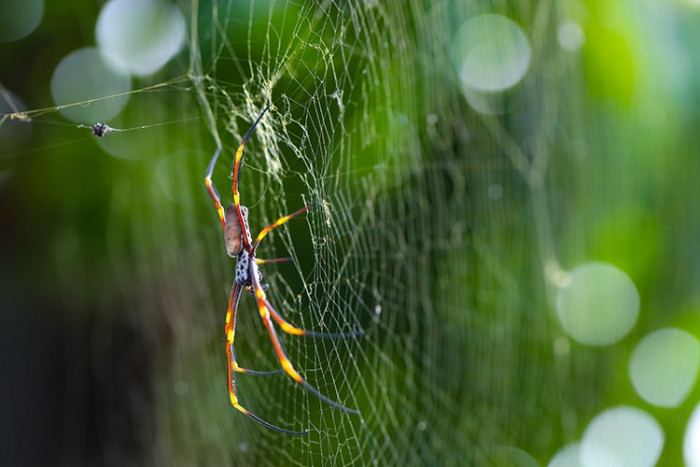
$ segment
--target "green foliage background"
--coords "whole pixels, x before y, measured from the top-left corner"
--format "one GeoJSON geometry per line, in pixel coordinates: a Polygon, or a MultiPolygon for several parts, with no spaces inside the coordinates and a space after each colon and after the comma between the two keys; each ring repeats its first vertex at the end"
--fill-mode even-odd
{"type": "MultiPolygon", "coordinates": [[[[0,123],[0,341],[8,361],[1,451],[9,466],[54,460],[59,464],[270,465],[306,464],[455,465],[515,462],[524,451],[543,465],[564,445],[579,438],[589,420],[605,407],[621,404],[640,406],[658,419],[667,437],[660,464],[681,465],[684,426],[700,395],[697,385],[681,408],[654,409],[635,394],[625,370],[633,345],[654,329],[673,325],[700,337],[697,283],[700,272],[698,189],[699,8],[690,1],[664,2],[418,2],[398,2],[279,3],[275,6],[221,1],[216,19],[212,3],[179,4],[190,20],[197,18],[202,67],[193,67],[191,42],[174,62],[155,76],[134,81],[134,89],[167,84],[135,95],[115,127],[153,126],[97,140],[56,113],[49,91],[51,72],[66,53],[91,44],[99,6],[93,2],[47,2],[44,22],[34,34],[16,43],[0,44],[0,83],[37,112],[31,124],[7,120],[0,123]],[[270,98],[277,116],[250,146],[251,154],[262,154],[266,143],[283,165],[272,174],[268,158],[250,156],[243,184],[257,214],[254,230],[315,198],[329,205],[270,240],[269,257],[293,250],[298,268],[265,267],[277,303],[286,314],[312,307],[319,317],[291,316],[306,327],[360,323],[369,333],[351,342],[289,342],[290,354],[324,391],[362,411],[362,420],[332,411],[285,380],[240,381],[252,405],[273,423],[300,423],[316,428],[309,438],[289,438],[260,429],[229,409],[223,377],[223,313],[233,265],[224,255],[218,221],[201,179],[216,144],[201,96],[213,112],[215,128],[230,153],[250,123],[247,97],[260,107],[270,98]],[[611,347],[593,348],[573,343],[566,357],[554,353],[555,342],[564,335],[556,318],[551,266],[569,269],[587,260],[609,261],[627,272],[639,289],[642,305],[639,321],[629,336],[611,347]],[[447,51],[452,34],[464,20],[483,12],[503,13],[518,23],[532,41],[533,57],[526,79],[504,97],[509,113],[499,116],[478,115],[465,101],[447,51]],[[557,27],[568,18],[581,23],[586,41],[579,53],[566,52],[556,43],[557,27]],[[111,158],[100,145],[118,145],[131,157],[111,158]],[[284,69],[270,90],[260,78],[284,69]],[[498,201],[487,194],[494,183],[504,188],[498,201]],[[341,109],[330,91],[341,91],[348,108],[341,109]],[[534,169],[527,176],[516,164],[522,158],[534,169]],[[208,45],[229,41],[225,53],[208,45]],[[291,42],[293,55],[278,52],[291,42]]],[[[262,369],[275,365],[251,304],[238,325],[246,331],[237,353],[262,369]]],[[[228,182],[224,169],[215,179],[223,195],[228,182]]]]}

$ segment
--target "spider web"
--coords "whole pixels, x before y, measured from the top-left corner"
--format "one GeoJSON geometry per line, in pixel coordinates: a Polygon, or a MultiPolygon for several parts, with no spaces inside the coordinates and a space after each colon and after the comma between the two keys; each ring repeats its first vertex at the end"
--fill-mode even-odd
{"type": "MultiPolygon", "coordinates": [[[[105,135],[101,147],[134,155],[132,161],[76,162],[69,169],[91,170],[96,186],[109,186],[94,205],[83,200],[54,233],[48,248],[62,305],[81,317],[84,340],[65,351],[67,361],[88,351],[92,363],[85,363],[98,387],[117,386],[124,394],[106,391],[107,416],[97,431],[104,452],[87,455],[118,465],[127,460],[169,465],[466,465],[522,460],[548,460],[559,447],[581,434],[578,418],[589,419],[602,403],[594,352],[584,353],[574,363],[551,350],[560,332],[553,315],[554,286],[561,273],[554,237],[578,238],[567,211],[582,191],[569,172],[584,156],[585,111],[576,62],[563,59],[551,39],[560,13],[551,2],[467,5],[461,2],[373,1],[272,2],[224,0],[181,4],[189,25],[187,49],[168,80],[162,76],[129,93],[132,102],[111,126],[139,130],[105,135]],[[204,170],[217,146],[224,148],[213,177],[224,206],[231,202],[231,162],[239,142],[266,104],[272,105],[245,149],[240,178],[241,204],[247,206],[253,235],[279,217],[315,201],[316,207],[268,235],[257,252],[262,258],[293,257],[293,262],[261,265],[270,301],[291,323],[308,330],[337,333],[363,329],[365,335],[340,340],[281,335],[286,351],[298,371],[329,398],[362,413],[350,415],[318,400],[285,375],[237,375],[240,404],[272,424],[311,434],[297,437],[270,431],[231,408],[226,391],[223,319],[236,261],[227,257],[216,211],[203,186],[204,170]],[[471,111],[452,69],[451,36],[465,20],[482,12],[506,10],[527,29],[533,56],[532,70],[517,90],[503,94],[503,117],[471,111]],[[69,227],[89,219],[101,227],[69,227]]],[[[239,365],[260,371],[279,367],[252,297],[243,293],[238,311],[236,353],[239,365]]],[[[64,154],[60,135],[75,128],[58,122],[56,106],[26,113],[51,129],[32,152],[64,154]]],[[[572,241],[570,257],[580,257],[581,239],[572,241]]],[[[0,130],[12,130],[16,122],[4,118],[0,130]]],[[[64,196],[82,197],[77,187],[64,196]]],[[[88,137],[72,143],[91,144],[88,137]]]]}
{"type": "MultiPolygon", "coordinates": [[[[130,94],[149,103],[175,97],[178,106],[149,108],[148,121],[167,121],[180,114],[185,123],[184,145],[165,129],[146,125],[147,136],[121,143],[157,161],[156,182],[143,203],[149,178],[114,177],[106,237],[108,257],[129,325],[141,335],[150,354],[153,394],[144,401],[129,404],[134,412],[147,406],[152,414],[134,436],[153,463],[215,465],[449,464],[485,461],[502,445],[540,446],[539,435],[518,407],[523,400],[547,400],[540,392],[558,390],[539,369],[547,334],[547,314],[529,317],[501,305],[520,303],[524,308],[544,300],[541,274],[530,275],[533,284],[520,288],[516,280],[532,267],[525,252],[535,241],[535,233],[520,230],[535,214],[522,211],[520,197],[528,193],[527,184],[508,158],[496,155],[514,146],[496,121],[468,117],[457,85],[441,71],[451,66],[446,37],[430,31],[453,29],[474,12],[454,6],[396,2],[240,2],[234,0],[184,6],[191,26],[185,75],[130,94]],[[237,376],[241,403],[266,420],[292,430],[309,429],[309,437],[284,436],[261,427],[230,407],[225,389],[223,321],[234,261],[226,257],[215,211],[202,186],[203,170],[217,145],[225,150],[213,177],[225,205],[230,201],[230,164],[236,147],[264,105],[272,105],[245,151],[240,184],[241,202],[249,207],[252,232],[314,200],[318,207],[274,232],[262,243],[258,254],[268,257],[293,256],[294,264],[263,265],[270,300],[292,323],[309,330],[339,332],[363,329],[366,335],[351,339],[282,338],[294,366],[325,395],[362,413],[358,417],[326,405],[285,376],[237,376]],[[484,195],[493,183],[512,187],[510,196],[496,201],[484,195]],[[541,291],[522,298],[521,289],[541,291]]],[[[251,297],[243,295],[238,315],[236,349],[239,364],[259,371],[278,367],[251,297]]],[[[116,421],[106,430],[107,446],[126,457],[116,421]]],[[[141,117],[128,107],[118,123],[123,127],[138,127],[141,117]]],[[[103,331],[125,318],[100,316],[96,328],[103,331]]],[[[125,385],[135,398],[144,397],[137,386],[125,385]]],[[[61,238],[63,248],[77,240],[61,238]]],[[[69,258],[57,259],[64,269],[69,258]]]]}
{"type": "MultiPolygon", "coordinates": [[[[238,378],[243,404],[276,424],[310,429],[309,438],[286,438],[276,447],[277,436],[243,420],[232,425],[227,415],[217,423],[242,431],[221,459],[197,459],[211,464],[236,458],[234,463],[331,464],[365,463],[392,464],[433,459],[441,451],[449,461],[464,435],[458,418],[442,418],[462,390],[463,368],[451,368],[450,343],[435,355],[432,350],[448,328],[434,309],[451,309],[464,297],[454,296],[448,283],[435,283],[444,268],[453,270],[466,281],[468,272],[458,265],[467,262],[468,168],[466,160],[453,154],[438,154],[434,161],[425,162],[418,126],[427,116],[414,75],[417,58],[406,51],[414,40],[401,23],[395,24],[386,7],[378,4],[328,4],[218,5],[218,10],[199,9],[199,44],[213,44],[193,51],[201,53],[201,70],[195,69],[194,77],[204,76],[198,96],[209,118],[208,128],[230,153],[266,102],[275,107],[256,132],[242,176],[242,199],[252,200],[251,223],[268,222],[315,199],[319,205],[307,218],[310,237],[304,242],[299,220],[281,235],[281,252],[290,251],[301,269],[295,277],[281,269],[270,280],[270,297],[292,321],[308,329],[328,329],[333,332],[362,328],[367,334],[355,340],[285,339],[292,360],[323,393],[363,412],[359,417],[328,407],[284,378],[238,378]],[[437,389],[444,373],[456,377],[441,395],[437,389]],[[216,31],[209,40],[201,31],[216,31]],[[241,88],[221,81],[242,82],[241,88]]],[[[264,355],[269,344],[263,339],[249,340],[256,323],[244,318],[238,325],[241,361],[246,352],[264,355]]],[[[196,422],[177,424],[172,435],[160,439],[197,439],[182,427],[203,425],[199,414],[196,422]]],[[[185,411],[189,420],[198,412],[192,407],[185,411]]],[[[455,334],[455,342],[464,342],[462,332],[455,334]]],[[[266,368],[274,368],[268,353],[266,368]]],[[[173,453],[168,441],[163,453],[173,453]]]]}

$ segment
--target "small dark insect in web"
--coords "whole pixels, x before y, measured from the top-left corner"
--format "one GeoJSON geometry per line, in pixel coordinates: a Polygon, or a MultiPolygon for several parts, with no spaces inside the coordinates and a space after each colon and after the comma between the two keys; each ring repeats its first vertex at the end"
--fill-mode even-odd
{"type": "Polygon", "coordinates": [[[84,125],[83,124],[79,125],[78,124],[78,128],[90,128],[93,135],[99,138],[103,137],[107,133],[114,131],[124,131],[124,130],[113,128],[106,124],[107,123],[98,122],[90,126],[84,125]]]}

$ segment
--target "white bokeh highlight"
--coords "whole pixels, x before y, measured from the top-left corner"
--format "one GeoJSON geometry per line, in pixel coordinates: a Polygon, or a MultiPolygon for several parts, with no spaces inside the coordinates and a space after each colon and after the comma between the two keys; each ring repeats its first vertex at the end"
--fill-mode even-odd
{"type": "Polygon", "coordinates": [[[182,48],[185,32],[185,21],[181,12],[174,3],[160,0],[112,0],[103,7],[98,19],[96,29],[96,39],[100,48],[116,58],[113,66],[126,68],[132,75],[151,75],[161,68],[182,48]]]}
{"type": "Polygon", "coordinates": [[[558,291],[556,301],[556,308],[563,328],[567,334],[580,343],[587,345],[600,346],[613,344],[625,336],[635,324],[639,313],[640,299],[635,285],[625,273],[615,266],[600,262],[591,262],[578,267],[571,272],[568,278],[558,291]]]}
{"type": "Polygon", "coordinates": [[[700,467],[700,402],[694,410],[687,425],[684,438],[683,451],[685,463],[687,467],[700,467]]]}
{"type": "Polygon", "coordinates": [[[483,14],[466,21],[455,34],[452,53],[454,64],[463,86],[482,92],[497,92],[506,90],[521,81],[529,67],[531,59],[531,48],[527,38],[520,27],[513,21],[501,15],[483,14]]]}
{"type": "Polygon", "coordinates": [[[583,30],[578,23],[571,21],[566,21],[559,26],[557,32],[557,39],[561,48],[570,52],[575,52],[579,50],[583,47],[585,40],[585,35],[583,30]]]}
{"type": "Polygon", "coordinates": [[[672,328],[665,328],[654,332],[648,335],[637,344],[631,355],[628,368],[630,378],[637,393],[645,400],[651,404],[662,407],[677,407],[685,400],[694,385],[698,372],[698,366],[700,362],[700,345],[695,337],[684,331],[672,328]]]}
{"type": "Polygon", "coordinates": [[[31,34],[41,22],[44,12],[44,0],[2,0],[0,3],[0,42],[10,42],[19,40],[31,34]]]}
{"type": "Polygon", "coordinates": [[[90,124],[100,121],[104,122],[121,112],[129,98],[128,93],[131,89],[131,79],[129,75],[117,71],[109,65],[109,60],[101,50],[93,48],[84,48],[75,51],[63,58],[54,71],[51,81],[51,91],[53,98],[61,113],[69,119],[86,124],[90,124]]]}
{"type": "Polygon", "coordinates": [[[584,467],[622,467],[626,466],[645,467],[654,466],[658,460],[662,451],[664,443],[664,435],[659,424],[652,416],[640,409],[626,406],[619,406],[607,410],[595,417],[586,428],[580,447],[580,465],[584,467]]]}
{"type": "Polygon", "coordinates": [[[581,467],[580,456],[580,442],[570,444],[559,450],[547,465],[550,467],[581,467]]]}

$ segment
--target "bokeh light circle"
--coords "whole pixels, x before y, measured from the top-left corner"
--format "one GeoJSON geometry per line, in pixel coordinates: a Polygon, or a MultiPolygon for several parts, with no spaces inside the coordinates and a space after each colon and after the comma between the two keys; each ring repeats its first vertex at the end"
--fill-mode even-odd
{"type": "Polygon", "coordinates": [[[664,442],[664,435],[658,422],[650,415],[640,409],[626,406],[619,406],[607,410],[595,417],[586,428],[580,447],[580,457],[581,465],[586,467],[615,466],[633,466],[642,467],[655,465],[661,453],[664,442]]]}
{"type": "Polygon", "coordinates": [[[573,52],[577,51],[582,48],[585,41],[585,35],[583,30],[578,23],[571,21],[566,21],[560,25],[557,31],[557,38],[560,46],[565,50],[573,52]]]}
{"type": "Polygon", "coordinates": [[[687,467],[700,467],[700,403],[695,408],[691,416],[687,426],[684,438],[683,450],[684,454],[684,459],[687,467]]]}
{"type": "Polygon", "coordinates": [[[666,328],[654,332],[647,336],[638,343],[630,357],[629,366],[630,378],[637,393],[648,402],[656,406],[669,407],[676,407],[683,402],[691,390],[697,376],[700,359],[700,345],[695,337],[688,333],[678,329],[666,328]]]}
{"type": "Polygon", "coordinates": [[[466,87],[485,92],[496,92],[505,90],[517,84],[525,75],[529,67],[531,59],[531,50],[529,42],[522,30],[515,22],[503,16],[492,14],[483,14],[466,21],[459,29],[454,37],[452,54],[454,63],[462,83],[466,87]]]}
{"type": "Polygon", "coordinates": [[[600,346],[612,344],[626,335],[633,327],[638,316],[640,303],[639,295],[634,284],[626,274],[616,267],[606,263],[592,262],[580,266],[570,273],[569,280],[559,289],[556,300],[556,309],[564,330],[574,339],[583,344],[600,346]]]}
{"type": "Polygon", "coordinates": [[[0,3],[0,42],[9,42],[21,39],[32,33],[40,23],[44,12],[44,4],[43,0],[2,0],[0,3]]]}
{"type": "Polygon", "coordinates": [[[576,442],[568,445],[558,451],[548,464],[548,467],[578,467],[581,465],[580,460],[580,443],[576,442]]]}
{"type": "Polygon", "coordinates": [[[75,122],[90,123],[107,120],[119,114],[128,101],[128,93],[131,89],[131,78],[109,66],[109,61],[100,50],[93,48],[84,48],[75,51],[65,57],[58,65],[54,71],[51,81],[51,93],[57,106],[69,105],[71,106],[59,109],[62,114],[75,122]],[[88,100],[109,96],[109,99],[104,99],[87,103],[88,100]]]}
{"type": "Polygon", "coordinates": [[[520,467],[536,467],[539,465],[535,459],[528,453],[522,449],[511,446],[500,446],[495,448],[490,455],[489,460],[490,465],[516,465],[520,467]]]}
{"type": "Polygon", "coordinates": [[[183,43],[185,31],[185,21],[181,12],[174,3],[158,0],[112,0],[103,7],[98,19],[96,29],[96,37],[99,47],[118,59],[117,64],[124,66],[133,75],[148,75],[156,72],[172,58],[180,49],[183,43]]]}

